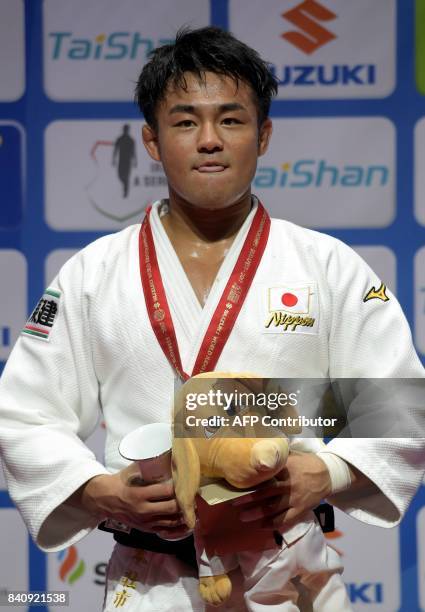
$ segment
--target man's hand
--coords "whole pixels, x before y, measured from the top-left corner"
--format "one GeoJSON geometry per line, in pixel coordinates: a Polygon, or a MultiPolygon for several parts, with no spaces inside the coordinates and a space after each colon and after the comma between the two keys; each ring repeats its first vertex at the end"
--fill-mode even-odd
{"type": "Polygon", "coordinates": [[[306,511],[314,508],[331,493],[331,484],[328,469],[322,460],[313,453],[290,452],[285,468],[274,477],[278,480],[275,486],[254,493],[235,501],[233,505],[240,506],[242,521],[251,521],[264,518],[264,525],[274,527],[289,526],[297,521],[300,516],[306,511]]]}
{"type": "Polygon", "coordinates": [[[183,537],[188,531],[178,507],[172,482],[144,485],[140,486],[140,479],[136,476],[134,468],[132,466],[115,474],[96,476],[88,481],[68,498],[67,502],[74,506],[83,508],[100,520],[111,518],[143,531],[155,533],[165,538],[174,538],[183,537]]]}

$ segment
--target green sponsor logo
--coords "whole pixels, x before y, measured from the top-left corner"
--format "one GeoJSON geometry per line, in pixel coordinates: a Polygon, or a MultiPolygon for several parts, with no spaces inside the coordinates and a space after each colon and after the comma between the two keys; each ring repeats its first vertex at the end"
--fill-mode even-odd
{"type": "Polygon", "coordinates": [[[415,30],[416,32],[416,83],[418,91],[425,96],[425,0],[416,0],[415,30]]]}

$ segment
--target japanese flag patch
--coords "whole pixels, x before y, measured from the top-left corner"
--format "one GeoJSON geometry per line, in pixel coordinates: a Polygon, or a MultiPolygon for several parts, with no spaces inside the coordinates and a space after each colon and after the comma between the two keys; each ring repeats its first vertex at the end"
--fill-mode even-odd
{"type": "Polygon", "coordinates": [[[263,324],[263,333],[287,333],[318,334],[319,312],[319,305],[317,291],[317,286],[315,282],[305,283],[294,282],[283,285],[269,286],[263,293],[263,304],[262,308],[263,324]]]}
{"type": "Polygon", "coordinates": [[[39,301],[22,331],[22,333],[45,341],[49,341],[51,331],[55,322],[59,310],[60,292],[52,289],[48,288],[39,301]]]}

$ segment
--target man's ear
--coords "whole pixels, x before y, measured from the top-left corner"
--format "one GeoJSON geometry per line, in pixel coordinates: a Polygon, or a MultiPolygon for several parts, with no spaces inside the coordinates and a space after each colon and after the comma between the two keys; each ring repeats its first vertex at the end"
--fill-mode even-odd
{"type": "Polygon", "coordinates": [[[270,118],[266,118],[261,125],[259,129],[258,144],[258,155],[261,156],[267,151],[273,128],[272,126],[272,122],[270,118]]]}
{"type": "Polygon", "coordinates": [[[161,162],[157,132],[148,124],[144,124],[142,128],[142,137],[143,143],[150,157],[157,162],[161,162]]]}

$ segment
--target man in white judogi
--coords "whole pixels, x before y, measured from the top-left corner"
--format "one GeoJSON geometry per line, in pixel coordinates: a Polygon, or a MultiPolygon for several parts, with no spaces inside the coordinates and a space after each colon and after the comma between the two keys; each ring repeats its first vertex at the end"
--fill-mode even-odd
{"type": "MultiPolygon", "coordinates": [[[[78,541],[107,516],[144,531],[174,538],[186,534],[171,484],[129,487],[121,473],[126,464],[117,451],[122,436],[144,423],[170,422],[174,378],[208,370],[254,371],[267,378],[424,377],[424,371],[414,350],[408,325],[397,302],[372,271],[351,249],[333,238],[276,219],[271,222],[249,190],[259,156],[265,152],[273,128],[267,114],[276,83],[256,53],[220,29],[208,28],[179,35],[176,44],[159,48],[140,76],[137,95],[147,123],[143,129],[144,144],[152,158],[162,162],[169,184],[169,201],[155,203],[142,228],[138,224],[92,243],[66,263],[35,309],[12,353],[0,383],[0,423],[2,456],[10,493],[38,546],[52,552],[78,541]],[[102,410],[107,433],[104,467],[83,443],[94,428],[102,410]],[[292,312],[295,298],[304,306],[299,313],[292,312]],[[282,310],[275,307],[275,294],[281,294],[282,310]],[[223,322],[219,334],[224,343],[216,342],[218,322],[223,322]],[[378,297],[366,299],[373,287],[378,297]]],[[[423,475],[424,444],[422,439],[334,439],[322,453],[292,454],[281,477],[279,496],[240,508],[247,521],[263,516],[284,529],[297,523],[303,536],[303,515],[325,498],[358,519],[387,528],[399,523],[423,475]]],[[[136,550],[117,544],[109,566],[105,608],[139,611],[203,610],[193,569],[171,555],[146,551],[139,556],[136,550]],[[123,596],[123,578],[127,574],[138,578],[123,596]]],[[[235,577],[235,594],[226,609],[244,610],[241,577],[235,577]]],[[[324,602],[315,600],[316,609],[332,610],[324,602]]]]}

